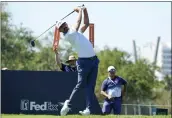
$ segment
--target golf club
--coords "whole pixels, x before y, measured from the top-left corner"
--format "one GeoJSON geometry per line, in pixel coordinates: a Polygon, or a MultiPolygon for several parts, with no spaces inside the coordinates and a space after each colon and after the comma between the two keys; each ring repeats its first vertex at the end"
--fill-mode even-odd
{"type": "MultiPolygon", "coordinates": [[[[57,20],[55,24],[54,24],[46,30],[40,35],[35,39],[34,40],[30,40],[32,41],[30,42],[33,47],[35,46],[35,40],[36,40],[49,30],[53,27],[55,26],[58,21],[57,20]]],[[[62,20],[69,16],[70,15],[76,11],[74,10],[67,15],[60,20],[62,20]]],[[[84,7],[84,3],[82,6],[77,6],[80,7],[84,7]]]]}

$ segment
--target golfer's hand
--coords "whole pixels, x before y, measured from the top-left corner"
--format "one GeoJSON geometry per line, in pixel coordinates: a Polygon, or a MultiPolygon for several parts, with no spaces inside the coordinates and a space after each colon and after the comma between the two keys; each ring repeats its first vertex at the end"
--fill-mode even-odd
{"type": "Polygon", "coordinates": [[[58,50],[56,48],[54,52],[56,53],[54,54],[58,54],[58,50]]]}
{"type": "Polygon", "coordinates": [[[81,9],[82,10],[84,11],[86,8],[85,6],[82,6],[81,9]]]}
{"type": "Polygon", "coordinates": [[[75,8],[74,7],[74,11],[78,13],[80,13],[78,12],[82,9],[79,7],[75,8]]]}

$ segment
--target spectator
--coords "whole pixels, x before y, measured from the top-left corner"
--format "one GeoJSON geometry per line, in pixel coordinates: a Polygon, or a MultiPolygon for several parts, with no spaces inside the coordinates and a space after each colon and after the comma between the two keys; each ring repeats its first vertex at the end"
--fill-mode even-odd
{"type": "Polygon", "coordinates": [[[109,74],[108,72],[109,77],[103,81],[101,89],[101,94],[106,97],[104,101],[103,107],[102,110],[103,114],[110,114],[113,108],[113,110],[114,114],[119,115],[121,113],[122,97],[125,95],[126,91],[126,87],[127,83],[124,79],[120,77],[115,74],[116,72],[116,70],[114,66],[109,66],[108,69],[109,74]],[[124,89],[122,91],[122,86],[120,85],[124,85],[124,89]]]}
{"type": "Polygon", "coordinates": [[[66,72],[77,72],[76,64],[76,60],[75,56],[71,55],[72,56],[69,56],[68,60],[66,62],[68,65],[61,63],[58,52],[57,53],[57,49],[55,52],[55,56],[56,62],[59,67],[61,70],[61,71],[66,72]]]}

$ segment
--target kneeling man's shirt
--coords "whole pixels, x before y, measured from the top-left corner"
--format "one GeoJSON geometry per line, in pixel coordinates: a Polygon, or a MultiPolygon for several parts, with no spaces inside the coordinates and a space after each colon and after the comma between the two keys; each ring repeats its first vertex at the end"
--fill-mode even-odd
{"type": "Polygon", "coordinates": [[[117,76],[113,79],[108,78],[104,80],[102,84],[101,91],[105,91],[107,94],[112,96],[113,97],[121,97],[122,87],[123,84],[124,86],[127,82],[122,78],[118,76],[117,76]]]}

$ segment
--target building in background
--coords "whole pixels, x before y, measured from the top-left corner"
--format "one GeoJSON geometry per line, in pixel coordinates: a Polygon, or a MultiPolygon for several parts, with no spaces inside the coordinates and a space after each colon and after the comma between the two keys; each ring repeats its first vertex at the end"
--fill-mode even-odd
{"type": "Polygon", "coordinates": [[[171,66],[172,68],[171,64],[172,62],[171,56],[172,58],[171,49],[171,43],[165,43],[162,45],[161,52],[161,63],[162,63],[161,67],[161,71],[164,76],[169,75],[171,75],[172,71],[171,66]]]}

